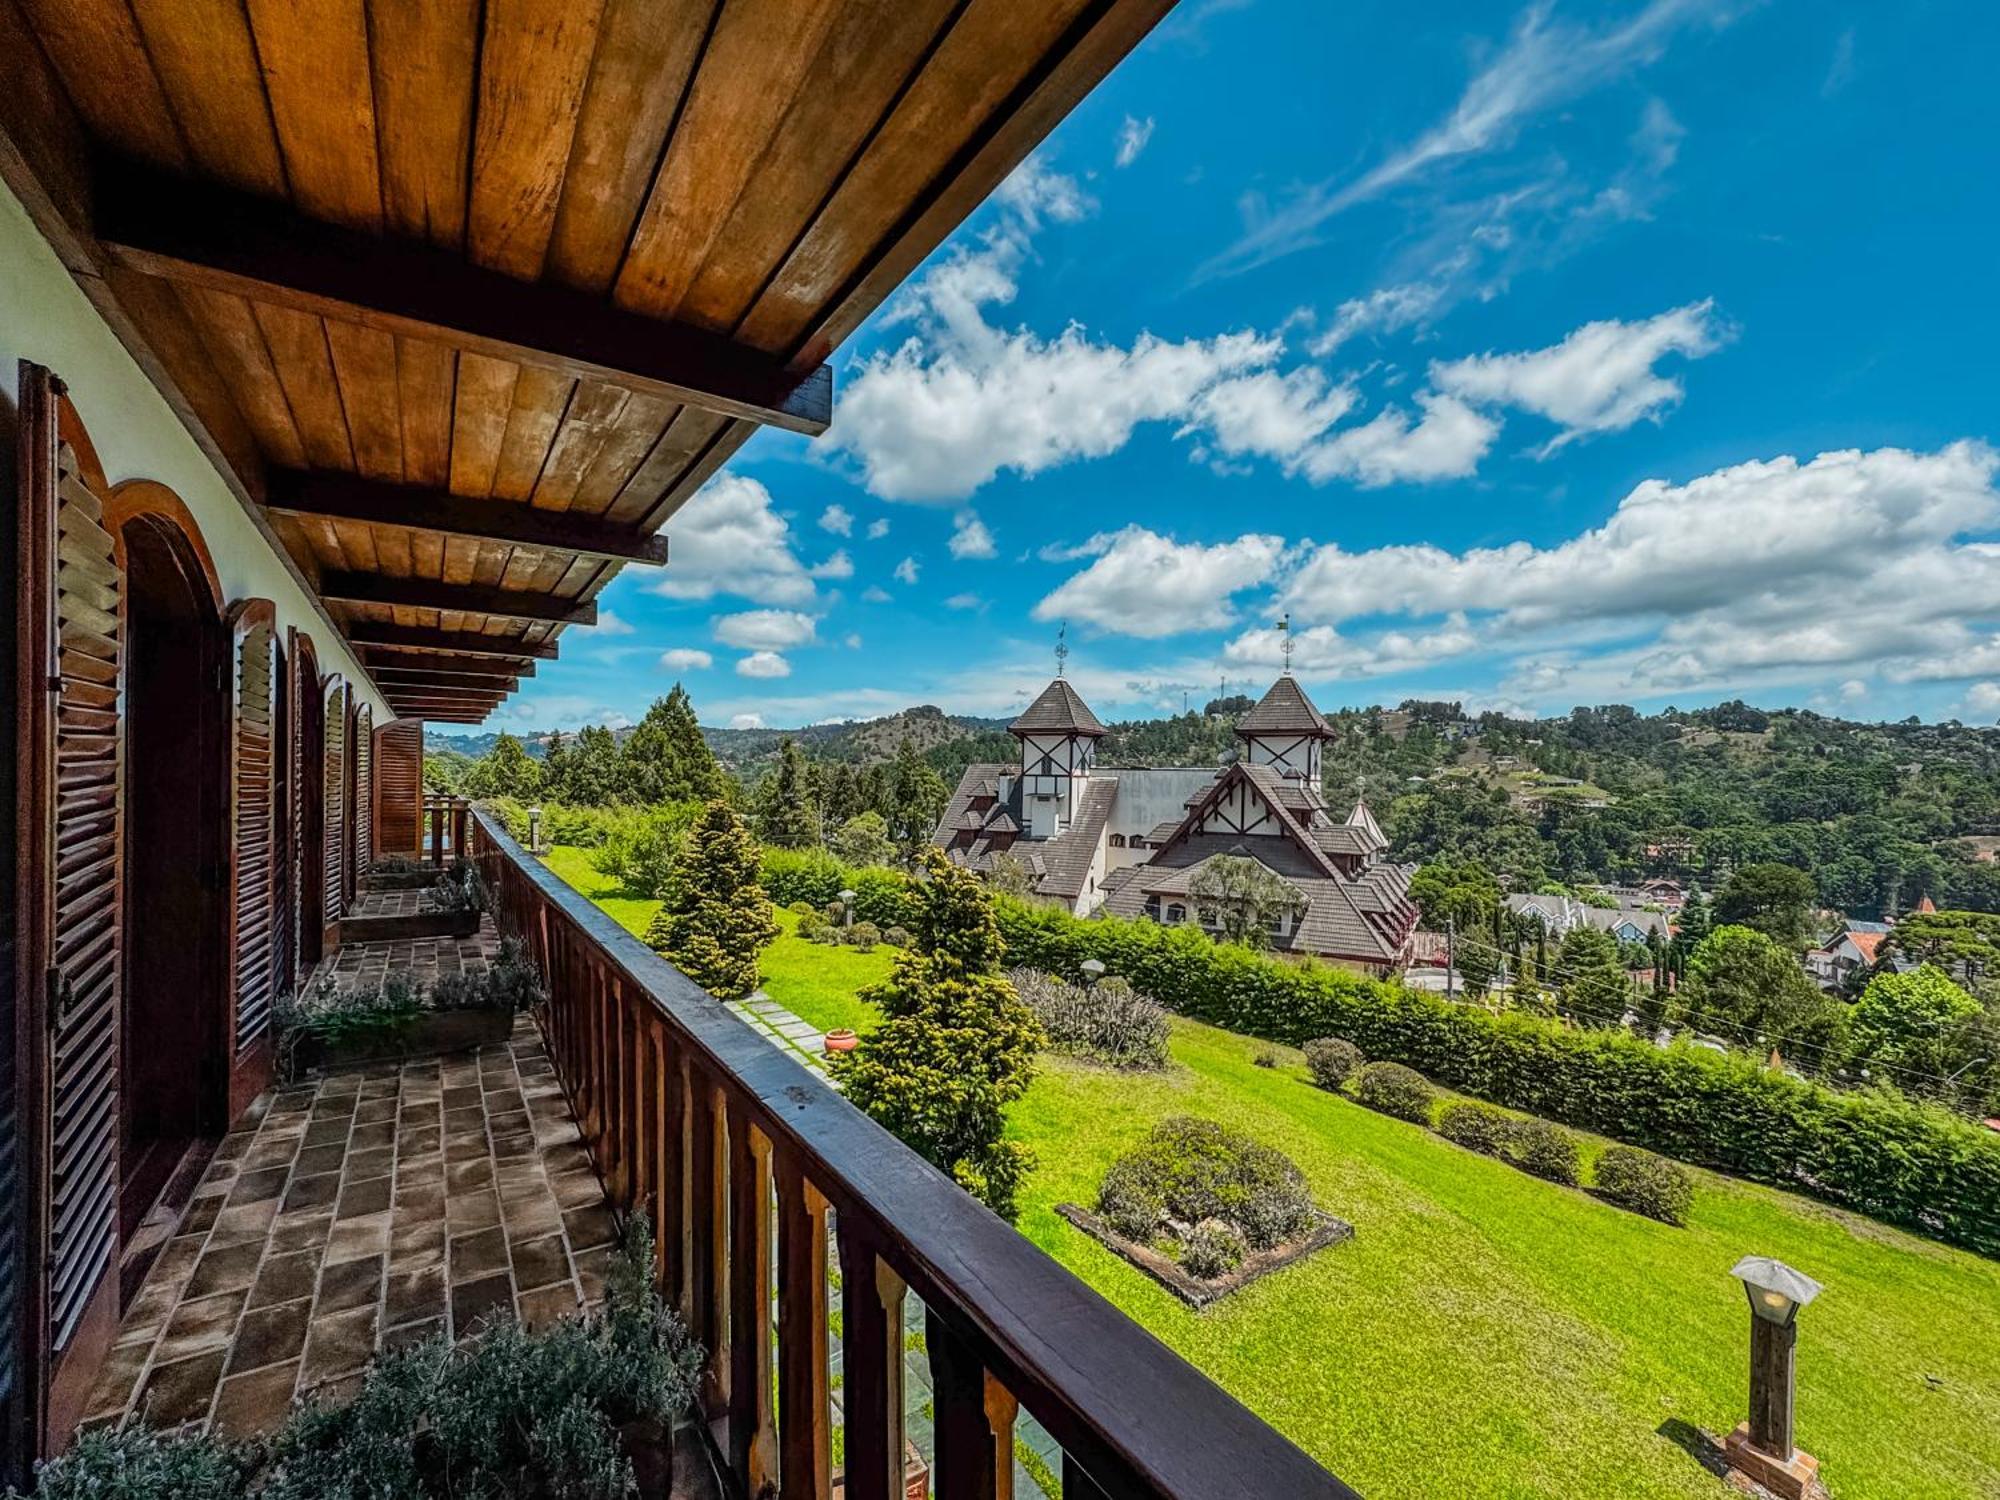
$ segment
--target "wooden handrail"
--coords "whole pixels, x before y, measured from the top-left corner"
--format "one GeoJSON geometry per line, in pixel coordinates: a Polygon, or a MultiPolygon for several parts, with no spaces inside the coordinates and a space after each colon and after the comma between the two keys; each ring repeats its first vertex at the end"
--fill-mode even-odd
{"type": "Polygon", "coordinates": [[[902,1493],[901,1304],[905,1285],[925,1303],[937,1440],[934,1492],[944,1500],[979,1500],[1011,1494],[1013,1411],[1024,1406],[1062,1446],[1064,1497],[1338,1499],[1353,1491],[789,1056],[764,1039],[525,852],[484,809],[473,809],[470,844],[503,930],[522,939],[543,974],[549,1001],[540,1022],[595,1164],[615,1204],[652,1217],[663,1285],[711,1353],[704,1399],[725,1468],[748,1496],[782,1475],[784,1500],[820,1500],[829,1493],[826,1277],[830,1210],[842,1273],[847,1500],[887,1500],[902,1493]],[[773,1412],[768,1310],[777,1301],[777,1412],[773,1412]]]}
{"type": "Polygon", "coordinates": [[[447,849],[452,859],[468,851],[471,804],[468,799],[454,794],[426,792],[423,799],[423,814],[430,828],[429,849],[429,863],[441,867],[448,862],[447,849]]]}

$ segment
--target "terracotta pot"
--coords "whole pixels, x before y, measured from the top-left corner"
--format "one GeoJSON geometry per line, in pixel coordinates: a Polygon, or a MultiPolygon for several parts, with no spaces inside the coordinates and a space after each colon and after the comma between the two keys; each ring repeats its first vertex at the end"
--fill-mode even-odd
{"type": "Polygon", "coordinates": [[[845,1028],[837,1028],[826,1033],[824,1041],[824,1050],[829,1053],[852,1052],[858,1044],[857,1034],[852,1030],[845,1028]]]}

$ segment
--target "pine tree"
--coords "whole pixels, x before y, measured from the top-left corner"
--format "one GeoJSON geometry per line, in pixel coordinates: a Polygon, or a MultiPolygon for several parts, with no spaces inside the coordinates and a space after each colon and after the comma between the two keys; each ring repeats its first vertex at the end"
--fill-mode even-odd
{"type": "Polygon", "coordinates": [[[781,848],[806,848],[819,846],[822,837],[820,814],[812,793],[811,769],[797,742],[788,736],[781,741],[778,762],[759,784],[757,799],[758,828],[764,843],[781,848]]]}
{"type": "Polygon", "coordinates": [[[569,784],[569,770],[570,750],[560,730],[552,733],[545,750],[542,765],[542,796],[549,801],[569,802],[574,800],[569,784]]]}
{"type": "Polygon", "coordinates": [[[739,817],[720,800],[708,802],[691,831],[667,884],[664,903],[647,932],[646,942],[674,962],[688,978],[720,1000],[742,999],[756,989],[759,981],[758,954],[778,932],[771,903],[759,881],[762,851],[739,817]]]}
{"type": "Polygon", "coordinates": [[[823,819],[828,828],[839,828],[872,808],[865,796],[860,778],[852,764],[836,762],[826,768],[821,803],[823,819]]]}
{"type": "Polygon", "coordinates": [[[892,836],[908,858],[914,858],[915,851],[928,841],[950,795],[938,773],[922,758],[911,739],[903,739],[885,778],[885,805],[877,806],[889,823],[892,836]]]}
{"type": "Polygon", "coordinates": [[[861,997],[880,1006],[885,1018],[852,1052],[833,1060],[847,1098],[1001,1215],[1012,1220],[1018,1187],[1033,1163],[1027,1147],[1003,1139],[1006,1106],[1024,1093],[1033,1076],[1035,1053],[1045,1040],[1040,1023],[999,970],[1004,950],[989,896],[978,878],[928,849],[923,858],[926,879],[919,888],[922,912],[913,946],[898,956],[889,979],[862,990],[861,997]]]}
{"type": "Polygon", "coordinates": [[[579,732],[574,746],[568,753],[565,777],[568,801],[577,805],[598,807],[612,805],[620,800],[622,769],[619,749],[612,731],[602,726],[586,726],[579,732]]]}
{"type": "Polygon", "coordinates": [[[625,799],[643,806],[673,801],[706,800],[723,795],[727,780],[701,732],[689,697],[678,682],[666,697],[656,700],[621,748],[622,790],[625,799]]]}
{"type": "Polygon", "coordinates": [[[886,820],[878,813],[870,810],[860,813],[844,822],[829,838],[829,848],[837,858],[849,866],[877,866],[890,864],[896,853],[886,820]]]}

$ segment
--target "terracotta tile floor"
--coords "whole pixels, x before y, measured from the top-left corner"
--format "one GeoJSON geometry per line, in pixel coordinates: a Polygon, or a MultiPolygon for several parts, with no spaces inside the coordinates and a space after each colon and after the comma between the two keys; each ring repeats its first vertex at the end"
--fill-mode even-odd
{"type": "Polygon", "coordinates": [[[571,1312],[599,1298],[615,1225],[533,1022],[522,1017],[509,1043],[470,1053],[329,1075],[265,1094],[221,1145],[176,1236],[169,1241],[128,1311],[92,1406],[91,1423],[125,1420],[140,1412],[157,1426],[204,1421],[240,1435],[269,1429],[282,1420],[295,1394],[354,1381],[375,1351],[439,1331],[461,1338],[488,1314],[511,1312],[530,1324],[571,1312]]]}
{"type": "Polygon", "coordinates": [[[346,944],[323,963],[315,975],[330,973],[342,989],[380,985],[391,971],[406,971],[426,986],[445,973],[482,971],[498,953],[499,941],[490,918],[482,918],[480,932],[468,937],[426,937],[346,944]]]}

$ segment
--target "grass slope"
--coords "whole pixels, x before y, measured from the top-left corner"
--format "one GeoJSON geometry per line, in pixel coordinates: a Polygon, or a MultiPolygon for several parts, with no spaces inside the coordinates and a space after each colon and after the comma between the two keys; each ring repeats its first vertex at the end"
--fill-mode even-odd
{"type": "MultiPolygon", "coordinates": [[[[1011,1132],[1038,1152],[1023,1198],[1022,1231],[1373,1500],[1439,1497],[1616,1496],[1623,1500],[1720,1500],[1730,1494],[1673,1441],[1689,1427],[1726,1432],[1744,1407],[1748,1312],[1728,1269],[1744,1253],[1773,1254],[1822,1280],[1829,1290],[1804,1316],[1798,1360],[1800,1442],[1818,1455],[1838,1500],[1991,1500],[2000,1493],[2000,1265],[1770,1190],[1703,1174],[1690,1225],[1670,1229],[1554,1186],[1311,1087],[1297,1053],[1179,1020],[1167,1074],[1123,1075],[1052,1057],[1011,1117],[1011,1132]],[[1356,1224],[1356,1238],[1195,1314],[1053,1213],[1056,1202],[1089,1201],[1109,1161],[1171,1113],[1204,1115],[1249,1131],[1297,1159],[1323,1205],[1356,1224]],[[1283,1066],[1256,1068],[1255,1055],[1276,1049],[1283,1066]]],[[[788,931],[766,953],[767,988],[815,1026],[850,1025],[867,1013],[852,989],[886,972],[890,956],[806,945],[788,931]]],[[[560,850],[550,864],[588,895],[604,883],[584,860],[560,850]]],[[[643,927],[650,903],[604,902],[627,927],[643,927]]]]}

